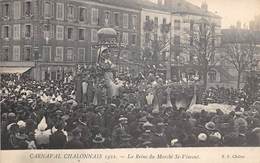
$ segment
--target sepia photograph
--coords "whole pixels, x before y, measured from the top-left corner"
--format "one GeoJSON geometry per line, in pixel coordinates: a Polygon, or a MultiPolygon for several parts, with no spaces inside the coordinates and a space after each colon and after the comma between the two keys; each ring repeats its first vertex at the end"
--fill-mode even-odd
{"type": "MultiPolygon", "coordinates": [[[[29,154],[29,159],[54,157],[54,155],[39,154],[43,151],[62,151],[71,150],[86,151],[96,149],[137,149],[146,150],[158,148],[168,149],[201,149],[205,151],[213,149],[212,147],[231,147],[231,151],[241,147],[254,149],[260,146],[260,0],[0,0],[0,68],[1,152],[34,151],[38,154],[29,154]]],[[[82,157],[96,159],[105,156],[101,154],[89,155],[85,153],[82,157]]],[[[185,159],[199,159],[203,156],[182,156],[185,159]]],[[[237,154],[231,158],[241,159],[247,157],[237,154]]],[[[170,156],[156,155],[156,159],[170,158],[170,156]]],[[[73,157],[75,155],[68,153],[58,157],[73,157]]],[[[139,155],[138,159],[146,159],[146,155],[139,155]]],[[[230,158],[225,153],[221,158],[230,158]]],[[[131,158],[128,154],[120,157],[131,158]]],[[[171,157],[178,159],[177,153],[171,157]]],[[[1,160],[5,163],[9,160],[1,160]]]]}

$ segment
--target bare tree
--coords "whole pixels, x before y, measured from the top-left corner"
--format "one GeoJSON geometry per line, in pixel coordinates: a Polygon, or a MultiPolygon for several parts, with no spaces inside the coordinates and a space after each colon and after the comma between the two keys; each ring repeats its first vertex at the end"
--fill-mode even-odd
{"type": "Polygon", "coordinates": [[[229,35],[229,42],[224,45],[225,51],[225,55],[222,57],[227,61],[234,67],[237,72],[238,75],[237,80],[237,89],[241,88],[240,87],[241,79],[242,74],[247,70],[251,70],[254,62],[254,58],[256,47],[255,40],[254,42],[254,37],[249,33],[245,31],[234,29],[235,32],[232,33],[232,35],[229,35]]]}
{"type": "Polygon", "coordinates": [[[144,30],[145,48],[142,49],[142,56],[141,60],[146,64],[150,64],[157,65],[161,63],[160,61],[165,60],[166,54],[168,51],[169,53],[170,42],[169,33],[171,24],[166,24],[166,22],[162,24],[158,25],[158,23],[154,21],[149,19],[144,23],[144,30]],[[158,27],[160,29],[159,32],[158,31],[158,27]],[[158,33],[160,32],[161,32],[160,34],[158,33]]]}
{"type": "Polygon", "coordinates": [[[198,65],[199,69],[199,71],[203,79],[203,85],[206,89],[208,81],[208,74],[209,70],[215,66],[217,62],[217,60],[215,60],[216,46],[216,42],[215,42],[217,37],[215,33],[215,29],[216,25],[213,23],[209,23],[206,19],[202,19],[197,22],[194,22],[194,26],[191,26],[190,32],[185,34],[190,36],[188,42],[187,39],[183,45],[182,44],[181,50],[191,55],[193,55],[194,63],[198,65]]]}

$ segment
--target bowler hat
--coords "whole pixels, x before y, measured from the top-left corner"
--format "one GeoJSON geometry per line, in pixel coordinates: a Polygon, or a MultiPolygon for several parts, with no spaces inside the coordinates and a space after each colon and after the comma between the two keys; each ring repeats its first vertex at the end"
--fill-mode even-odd
{"type": "Polygon", "coordinates": [[[101,134],[97,134],[93,140],[91,141],[94,143],[99,144],[104,142],[105,140],[105,139],[101,134]]]}
{"type": "Polygon", "coordinates": [[[209,130],[215,130],[215,123],[210,121],[211,122],[209,122],[205,124],[205,128],[209,130]]]}

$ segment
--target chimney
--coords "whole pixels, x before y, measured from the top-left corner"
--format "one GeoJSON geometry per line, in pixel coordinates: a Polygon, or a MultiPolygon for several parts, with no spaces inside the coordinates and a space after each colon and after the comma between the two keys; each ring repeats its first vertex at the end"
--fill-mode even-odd
{"type": "Polygon", "coordinates": [[[241,29],[241,22],[239,21],[237,21],[236,26],[237,29],[241,29]]]}
{"type": "Polygon", "coordinates": [[[202,1],[201,8],[202,10],[206,12],[208,11],[208,6],[205,0],[203,3],[202,1]]]}
{"type": "Polygon", "coordinates": [[[166,6],[170,6],[174,3],[172,1],[174,0],[165,0],[165,4],[166,6]]]}

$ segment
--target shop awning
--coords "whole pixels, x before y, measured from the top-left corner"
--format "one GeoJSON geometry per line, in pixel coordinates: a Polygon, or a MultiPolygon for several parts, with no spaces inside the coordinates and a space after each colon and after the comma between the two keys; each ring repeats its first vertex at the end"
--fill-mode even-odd
{"type": "Polygon", "coordinates": [[[30,67],[0,67],[0,74],[22,74],[29,70],[30,69],[32,68],[30,67]]]}

